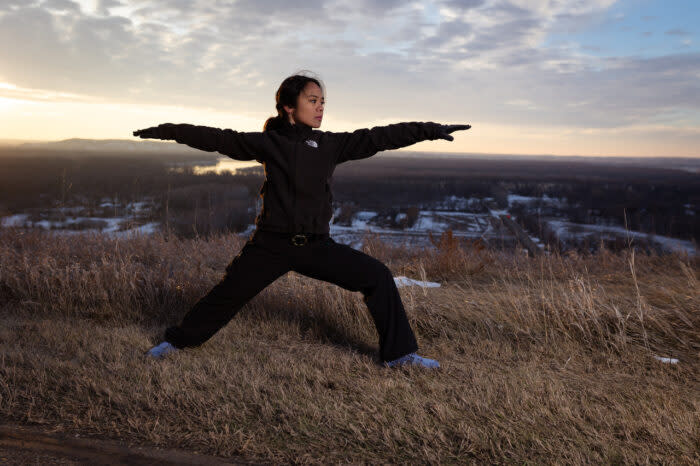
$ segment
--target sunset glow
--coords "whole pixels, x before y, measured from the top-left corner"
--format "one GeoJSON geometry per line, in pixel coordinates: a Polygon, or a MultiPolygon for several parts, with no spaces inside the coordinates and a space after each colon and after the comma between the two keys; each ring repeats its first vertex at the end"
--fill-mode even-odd
{"type": "Polygon", "coordinates": [[[472,124],[471,131],[457,135],[454,142],[426,141],[405,150],[445,152],[581,155],[661,156],[700,157],[700,37],[695,21],[700,8],[694,1],[679,1],[668,7],[659,2],[635,0],[578,2],[510,2],[495,0],[462,4],[445,0],[409,3],[375,2],[360,10],[353,2],[329,1],[311,17],[292,3],[280,7],[273,18],[263,3],[240,1],[231,5],[182,7],[162,0],[147,2],[45,1],[0,6],[0,42],[23,44],[22,50],[4,46],[0,51],[0,140],[133,139],[132,131],[165,122],[198,124],[256,132],[274,111],[274,93],[284,77],[302,69],[312,70],[325,82],[327,102],[322,130],[345,131],[403,121],[429,121],[472,124]]]}

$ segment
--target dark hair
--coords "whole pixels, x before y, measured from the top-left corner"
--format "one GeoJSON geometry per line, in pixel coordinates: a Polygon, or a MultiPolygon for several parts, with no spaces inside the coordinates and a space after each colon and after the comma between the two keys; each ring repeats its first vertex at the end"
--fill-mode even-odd
{"type": "Polygon", "coordinates": [[[296,109],[298,97],[307,84],[310,82],[317,84],[325,95],[325,90],[320,79],[310,76],[298,72],[288,77],[282,82],[275,95],[277,115],[267,119],[263,126],[263,131],[279,129],[288,121],[288,116],[284,109],[285,105],[296,109]]]}

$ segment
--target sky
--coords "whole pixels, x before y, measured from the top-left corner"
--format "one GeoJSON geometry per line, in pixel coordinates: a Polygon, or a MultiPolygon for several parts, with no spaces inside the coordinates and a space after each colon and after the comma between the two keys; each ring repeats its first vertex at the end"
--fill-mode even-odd
{"type": "Polygon", "coordinates": [[[132,131],[168,122],[197,124],[246,131],[261,131],[264,119],[275,114],[275,91],[286,76],[308,69],[324,83],[326,103],[321,131],[345,131],[407,121],[471,124],[471,130],[454,133],[455,141],[424,141],[405,149],[423,151],[515,154],[700,157],[700,3],[696,0],[433,0],[414,2],[403,0],[235,0],[0,0],[0,140],[133,139],[132,131]]]}

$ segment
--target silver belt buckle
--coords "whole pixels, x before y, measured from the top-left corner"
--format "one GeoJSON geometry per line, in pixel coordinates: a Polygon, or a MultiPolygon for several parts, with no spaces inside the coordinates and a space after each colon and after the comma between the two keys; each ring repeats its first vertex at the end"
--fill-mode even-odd
{"type": "Polygon", "coordinates": [[[305,235],[297,234],[292,237],[292,244],[296,246],[302,246],[306,244],[307,242],[307,238],[305,235]],[[303,241],[300,243],[297,242],[297,238],[301,238],[303,241]]]}

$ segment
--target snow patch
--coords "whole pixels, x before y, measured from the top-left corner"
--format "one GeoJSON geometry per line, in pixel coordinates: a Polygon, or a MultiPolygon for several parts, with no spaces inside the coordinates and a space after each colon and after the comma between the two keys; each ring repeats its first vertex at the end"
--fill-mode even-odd
{"type": "Polygon", "coordinates": [[[151,222],[146,224],[126,230],[120,231],[110,230],[112,231],[102,230],[102,231],[107,233],[113,237],[117,237],[121,238],[142,235],[149,235],[155,233],[158,229],[159,222],[151,222]]]}
{"type": "Polygon", "coordinates": [[[510,215],[507,209],[490,209],[490,214],[495,217],[499,217],[501,215],[510,215]]]}
{"type": "Polygon", "coordinates": [[[582,234],[588,232],[597,232],[601,234],[608,233],[613,233],[627,237],[644,239],[661,244],[668,250],[672,251],[677,250],[685,251],[690,255],[695,255],[697,252],[694,245],[691,241],[628,230],[623,227],[616,226],[585,224],[581,224],[558,220],[553,220],[549,219],[547,223],[549,227],[558,237],[563,239],[570,238],[577,238],[582,234]],[[578,229],[581,233],[573,233],[568,230],[572,228],[578,229]]]}
{"type": "Polygon", "coordinates": [[[413,285],[422,287],[427,288],[433,288],[442,286],[439,283],[426,281],[421,281],[413,279],[403,276],[393,277],[397,287],[408,286],[413,286],[413,285]]]}
{"type": "Polygon", "coordinates": [[[28,219],[29,215],[27,214],[17,214],[9,216],[2,217],[1,222],[2,227],[18,227],[23,226],[28,219]]]}
{"type": "Polygon", "coordinates": [[[413,226],[405,230],[408,231],[442,231],[446,230],[449,226],[448,224],[443,222],[439,222],[435,220],[432,211],[421,211],[418,218],[413,226]]]}
{"type": "Polygon", "coordinates": [[[352,228],[357,229],[364,229],[367,227],[369,220],[370,220],[378,215],[376,212],[370,211],[359,211],[353,216],[352,223],[352,228]]]}
{"type": "Polygon", "coordinates": [[[567,200],[554,197],[550,197],[545,194],[541,197],[526,196],[514,194],[508,194],[508,205],[510,206],[515,203],[523,204],[527,205],[532,204],[539,202],[542,204],[551,206],[560,207],[565,207],[567,204],[567,200]]]}
{"type": "Polygon", "coordinates": [[[654,358],[660,361],[660,362],[672,364],[676,364],[680,361],[678,359],[666,357],[662,357],[655,355],[654,354],[654,358]]]}

